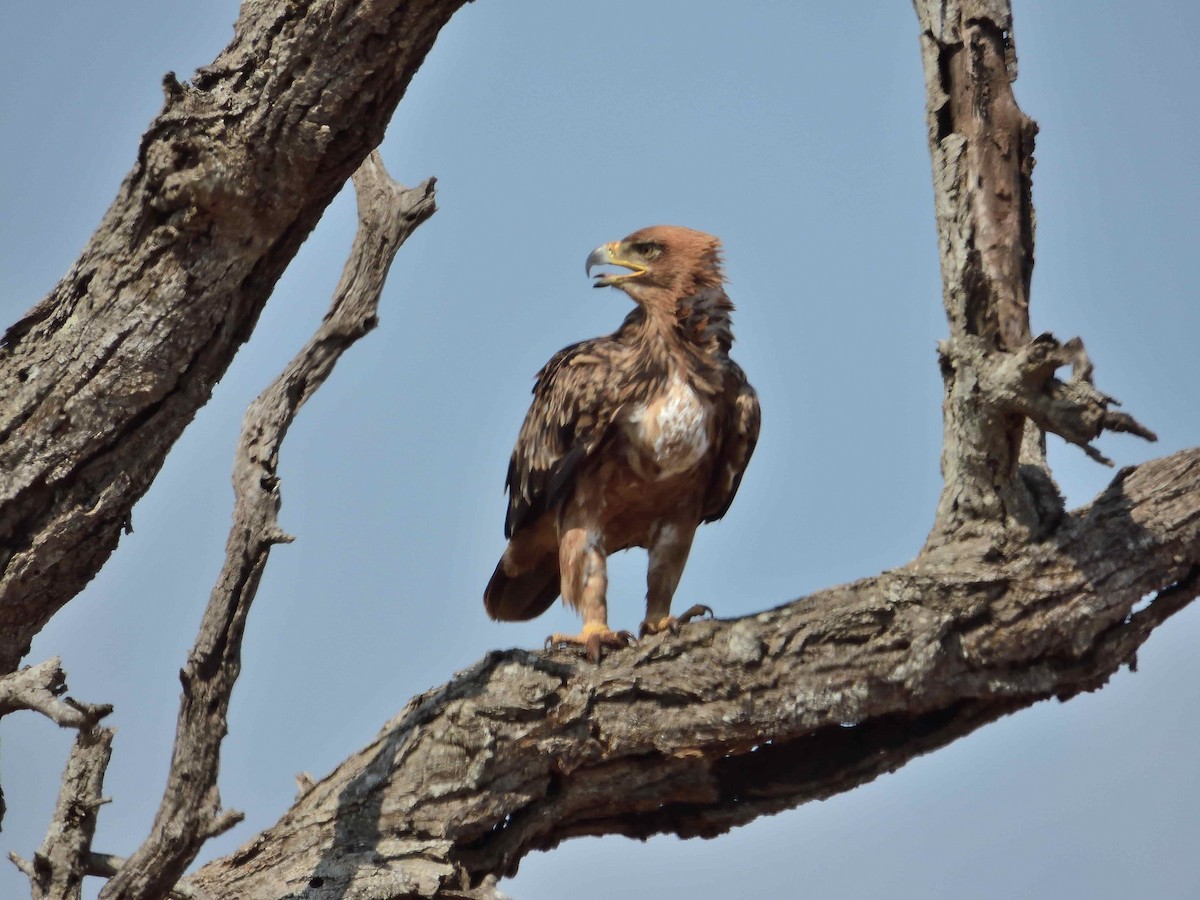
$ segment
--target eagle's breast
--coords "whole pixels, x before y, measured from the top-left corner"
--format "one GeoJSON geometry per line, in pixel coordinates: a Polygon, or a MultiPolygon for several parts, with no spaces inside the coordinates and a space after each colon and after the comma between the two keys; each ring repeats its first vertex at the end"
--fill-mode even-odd
{"type": "Polygon", "coordinates": [[[684,380],[673,373],[662,393],[638,405],[632,410],[627,431],[630,454],[629,462],[636,473],[647,480],[655,480],[678,474],[695,466],[702,460],[710,445],[710,412],[708,403],[684,380]]]}

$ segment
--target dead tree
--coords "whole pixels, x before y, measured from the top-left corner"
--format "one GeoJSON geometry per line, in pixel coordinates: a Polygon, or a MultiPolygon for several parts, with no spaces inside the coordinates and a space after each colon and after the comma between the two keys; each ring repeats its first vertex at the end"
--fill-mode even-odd
{"type": "Polygon", "coordinates": [[[943,493],[926,547],[911,564],[739,620],[706,622],[613,654],[599,668],[562,653],[496,652],[442,687],[413,699],[372,743],[304,792],[277,824],[183,882],[178,878],[205,837],[230,824],[213,787],[224,714],[238,663],[239,626],[270,544],[285,539],[273,522],[276,447],[295,405],[266,434],[249,418],[243,441],[252,528],[230,539],[231,576],[214,590],[214,628],[202,632],[186,671],[172,782],[151,835],[129,861],[100,856],[89,847],[107,745],[101,708],[65,704],[56,662],[17,671],[31,636],[99,569],[167,453],[250,331],[276,280],[335,192],[375,147],[412,74],[461,0],[362,4],[328,0],[302,8],[277,1],[245,6],[233,43],[187,86],[167,78],[165,108],[142,140],[136,165],[83,256],[49,296],[6,333],[0,358],[0,635],[0,712],[33,708],[80,729],[53,833],[31,862],[20,861],[38,896],[77,896],[81,871],[111,876],[103,897],[488,897],[527,853],[582,834],[713,836],[761,815],[850,789],[1019,708],[1101,687],[1160,623],[1200,593],[1200,447],[1121,471],[1091,505],[1067,512],[1045,462],[1044,434],[1053,431],[1103,461],[1090,444],[1104,429],[1154,437],[1096,388],[1082,341],[1031,335],[1028,311],[1033,254],[1032,153],[1036,129],[1012,99],[1016,54],[1006,0],[916,1],[927,90],[927,120],[949,337],[939,347],[944,395],[943,493]]]}

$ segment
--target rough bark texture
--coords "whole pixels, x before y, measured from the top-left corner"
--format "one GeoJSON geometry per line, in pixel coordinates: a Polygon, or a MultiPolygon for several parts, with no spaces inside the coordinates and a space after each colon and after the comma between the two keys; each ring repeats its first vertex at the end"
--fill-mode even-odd
{"type": "Polygon", "coordinates": [[[1077,337],[1063,347],[1049,334],[1030,341],[1029,292],[1034,262],[1033,151],[1037,125],[1018,108],[1010,85],[1017,75],[1011,12],[1008,0],[913,0],[920,24],[926,95],[928,140],[931,153],[944,299],[951,336],[939,346],[945,387],[942,467],[945,485],[927,546],[1014,528],[1035,539],[1047,535],[1060,521],[1064,506],[1046,465],[1043,431],[1056,433],[1104,461],[1089,445],[1103,430],[1130,431],[1153,441],[1155,435],[1128,416],[1108,411],[1114,401],[1091,386],[1091,367],[1077,337]],[[1075,362],[1072,380],[1065,385],[1054,377],[1056,367],[1075,362]]]}
{"type": "Polygon", "coordinates": [[[1095,390],[1081,342],[1030,337],[1028,306],[1033,243],[1031,187],[1033,124],[1018,110],[1009,87],[1015,62],[1007,2],[918,3],[929,97],[928,117],[950,339],[942,348],[946,384],[946,488],[927,550],[908,566],[741,620],[692,626],[679,638],[652,638],[593,667],[564,656],[497,652],[438,691],[419,697],[368,747],[306,793],[279,823],[231,856],[203,868],[197,881],[227,897],[482,897],[532,849],[546,849],[571,836],[596,834],[712,836],[761,815],[847,790],[1024,705],[1097,688],[1134,654],[1151,629],[1200,592],[1200,450],[1123,471],[1091,507],[1066,515],[1046,468],[1039,426],[1085,446],[1105,427],[1153,436],[1131,419],[1108,412],[1109,399],[1095,390]],[[1053,377],[1067,363],[1074,369],[1067,383],[1053,377]],[[1131,611],[1147,595],[1155,600],[1136,614],[1131,611]]]}
{"type": "Polygon", "coordinates": [[[14,671],[42,625],[95,575],[130,522],[130,510],[156,476],[170,447],[201,406],[252,329],[275,283],[332,198],[380,140],[393,111],[442,26],[466,0],[312,0],[303,3],[274,1],[244,3],[232,43],[188,85],[166,77],[164,108],[143,137],[134,166],[97,231],[65,278],[0,340],[0,543],[0,675],[14,671]]]}
{"type": "Polygon", "coordinates": [[[754,818],[847,790],[1015,710],[1049,697],[1065,698],[1100,686],[1123,664],[1134,665],[1136,650],[1153,628],[1200,592],[1200,449],[1124,470],[1092,505],[1067,516],[1052,542],[1015,542],[1004,550],[981,541],[942,546],[902,568],[816,594],[752,617],[690,625],[680,637],[652,637],[593,666],[567,653],[496,652],[440,689],[418,697],[368,746],[302,796],[280,822],[232,855],[204,866],[194,881],[216,897],[239,898],[487,897],[493,876],[512,873],[525,854],[579,835],[620,834],[639,838],[662,832],[709,838],[754,818]],[[1147,594],[1155,598],[1146,608],[1131,612],[1147,594]]]}
{"type": "Polygon", "coordinates": [[[40,712],[62,727],[90,728],[101,718],[113,711],[110,705],[83,704],[63,695],[66,690],[66,677],[59,657],[54,657],[39,664],[27,667],[0,678],[0,716],[19,709],[25,709],[40,712]]]}
{"type": "MultiPolygon", "coordinates": [[[[43,662],[0,677],[0,717],[20,709],[39,712],[60,726],[76,728],[83,732],[90,731],[104,717],[113,712],[110,704],[86,704],[66,696],[66,676],[58,656],[43,662]]],[[[0,823],[6,810],[3,791],[0,789],[0,823]]],[[[71,768],[69,764],[63,781],[71,777],[71,768]]],[[[103,766],[98,777],[103,778],[103,766]]],[[[34,876],[23,868],[32,880],[34,876]]]]}
{"type": "Polygon", "coordinates": [[[96,828],[98,809],[105,801],[102,797],[103,778],[111,755],[111,744],[116,730],[109,728],[83,728],[76,737],[62,781],[59,798],[45,839],[30,863],[12,854],[9,858],[30,878],[32,900],[79,900],[84,876],[87,872],[91,843],[96,828]]]}
{"type": "Polygon", "coordinates": [[[281,499],[277,472],[280,446],[299,409],[325,381],[345,350],[375,327],[381,290],[395,254],[411,232],[435,211],[432,179],[410,190],[390,180],[377,153],[372,153],[354,177],[358,198],[359,228],[330,309],[316,333],[271,385],[248,408],[235,458],[234,481],[236,501],[225,561],[201,622],[198,638],[180,675],[183,689],[172,760],[161,804],[147,839],[120,868],[100,893],[101,900],[134,900],[166,896],[196,856],[204,842],[242,820],[242,814],[222,810],[217,785],[221,744],[227,732],[227,714],[233,688],[241,667],[241,648],[245,623],[272,546],[292,540],[280,530],[277,519],[281,499]]]}
{"type": "MultiPolygon", "coordinates": [[[[914,0],[921,26],[938,228],[950,336],[944,345],[946,486],[927,548],[909,565],[739,620],[707,622],[612,653],[595,667],[568,653],[498,652],[409,704],[372,743],[303,793],[278,824],[198,872],[186,890],[223,898],[487,898],[528,852],[592,834],[713,836],[763,815],[850,789],[1018,708],[1096,688],[1135,655],[1150,631],[1200,593],[1200,447],[1122,471],[1092,505],[1066,515],[1044,462],[1042,428],[1086,447],[1103,428],[1151,435],[1095,389],[1081,342],[1032,337],[1027,314],[1034,230],[1030,182],[1034,126],[1017,109],[1009,86],[1015,70],[1009,6],[1004,0],[914,0]]],[[[84,258],[44,304],[11,329],[0,355],[0,465],[16,467],[0,498],[0,673],[14,669],[29,636],[96,570],[167,449],[247,334],[270,287],[323,205],[370,147],[439,26],[459,3],[330,3],[248,3],[234,45],[188,89],[170,84],[167,108],[146,138],[135,170],[84,258]]],[[[197,833],[220,817],[209,770],[170,787],[148,846],[126,862],[87,856],[88,866],[115,870],[108,896],[162,897],[178,867],[178,833],[162,825],[184,818],[197,833]]],[[[219,639],[203,636],[186,672],[178,754],[203,754],[213,770],[224,718],[209,720],[210,735],[183,720],[212,695],[203,683],[235,665],[241,610],[228,606],[219,639]]],[[[273,540],[274,445],[250,429],[246,439],[249,487],[265,496],[254,537],[232,556],[231,595],[253,584],[273,540]]]]}

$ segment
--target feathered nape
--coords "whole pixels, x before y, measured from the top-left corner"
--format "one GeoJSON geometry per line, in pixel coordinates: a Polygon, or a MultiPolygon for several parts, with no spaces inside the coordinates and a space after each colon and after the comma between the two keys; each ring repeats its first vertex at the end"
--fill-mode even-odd
{"type": "Polygon", "coordinates": [[[719,283],[712,287],[705,287],[677,301],[677,319],[681,329],[690,340],[701,345],[707,345],[714,341],[722,351],[728,352],[733,342],[731,314],[735,307],[719,283]]]}

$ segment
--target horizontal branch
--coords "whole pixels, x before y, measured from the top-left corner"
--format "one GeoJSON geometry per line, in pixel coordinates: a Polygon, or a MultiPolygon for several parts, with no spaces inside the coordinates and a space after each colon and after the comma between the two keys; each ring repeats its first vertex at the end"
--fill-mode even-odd
{"type": "Polygon", "coordinates": [[[112,706],[107,704],[85,704],[63,696],[67,690],[65,673],[58,656],[0,677],[0,716],[22,709],[40,712],[60,726],[87,729],[92,727],[102,718],[112,712],[112,706]]]}
{"type": "Polygon", "coordinates": [[[565,653],[495,652],[442,687],[415,698],[371,744],[301,796],[281,821],[230,856],[207,864],[194,880],[214,896],[380,898],[489,896],[493,877],[513,873],[524,855],[574,836],[603,834],[713,836],[755,818],[850,789],[1008,713],[1049,697],[1065,698],[1101,686],[1121,665],[1133,665],[1137,649],[1153,628],[1200,593],[1200,448],[1122,471],[1092,504],[1067,516],[1051,538],[1041,543],[962,542],[927,551],[910,565],[737,620],[692,624],[679,637],[657,636],[607,657],[598,668],[565,653]],[[1156,598],[1136,615],[1130,612],[1147,595],[1156,598]]]}

